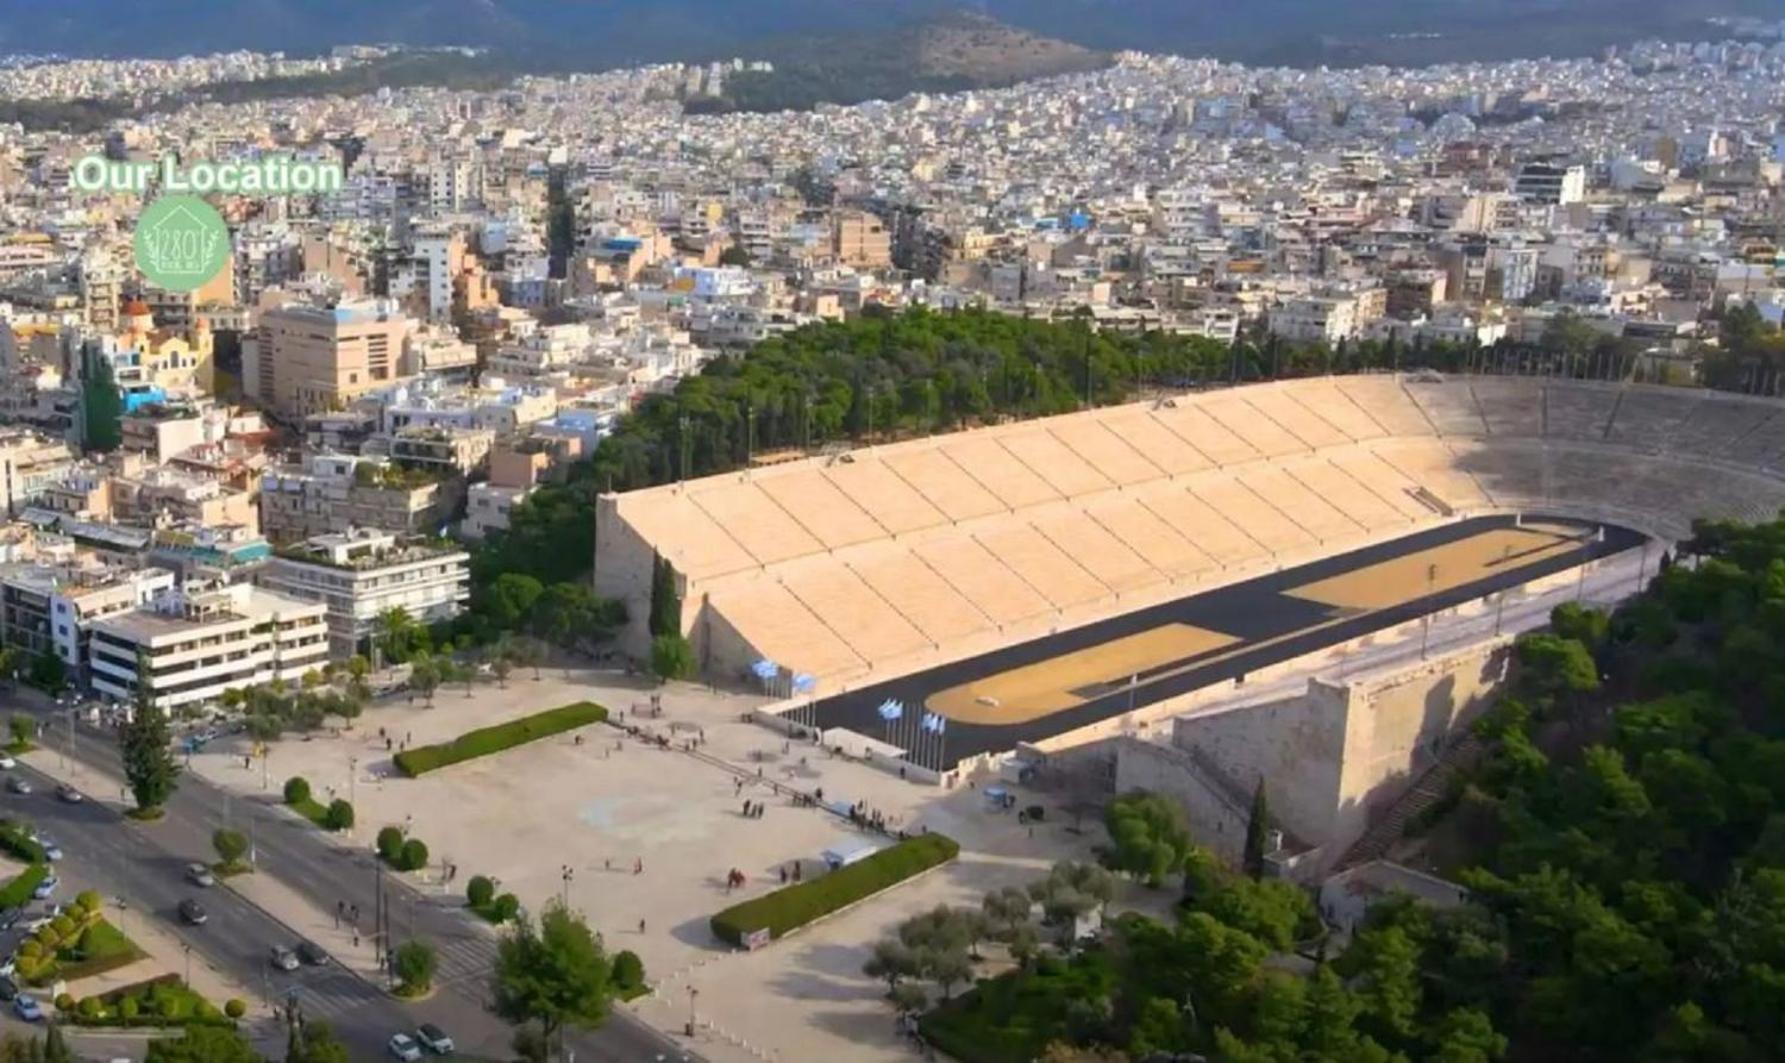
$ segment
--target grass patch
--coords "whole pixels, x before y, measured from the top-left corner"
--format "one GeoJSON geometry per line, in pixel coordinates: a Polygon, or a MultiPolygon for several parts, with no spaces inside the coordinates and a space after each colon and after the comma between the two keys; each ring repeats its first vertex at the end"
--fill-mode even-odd
{"type": "Polygon", "coordinates": [[[608,710],[597,704],[585,701],[553,709],[505,723],[471,731],[447,743],[419,747],[396,754],[394,761],[399,770],[411,778],[457,763],[481,757],[588,725],[605,721],[608,710]]]}
{"type": "Polygon", "coordinates": [[[245,860],[237,860],[235,861],[220,861],[211,865],[212,873],[221,878],[227,878],[252,872],[254,867],[245,860]]]}
{"type": "Polygon", "coordinates": [[[932,833],[905,840],[862,860],[811,880],[792,885],[723,910],[711,918],[711,928],[720,939],[737,947],[751,931],[767,928],[772,938],[780,938],[788,932],[956,857],[960,845],[946,836],[932,833]]]}
{"type": "Polygon", "coordinates": [[[628,987],[615,987],[615,995],[621,1002],[628,1002],[651,993],[651,988],[648,984],[628,987]]]}
{"type": "Polygon", "coordinates": [[[150,807],[146,808],[133,808],[128,810],[123,814],[128,818],[141,822],[156,822],[163,818],[164,810],[159,807],[150,807]]]}
{"type": "Polygon", "coordinates": [[[33,743],[27,740],[13,740],[0,747],[8,755],[20,756],[34,751],[38,747],[33,743]]]}
{"type": "Polygon", "coordinates": [[[37,887],[48,874],[48,867],[41,863],[33,863],[0,888],[0,908],[23,908],[33,900],[33,893],[37,887]]]}
{"type": "Polygon", "coordinates": [[[99,916],[94,916],[74,940],[74,944],[58,947],[54,962],[46,964],[33,971],[28,980],[32,985],[46,985],[57,980],[72,981],[101,974],[127,965],[143,958],[147,955],[118,929],[99,916]]]}

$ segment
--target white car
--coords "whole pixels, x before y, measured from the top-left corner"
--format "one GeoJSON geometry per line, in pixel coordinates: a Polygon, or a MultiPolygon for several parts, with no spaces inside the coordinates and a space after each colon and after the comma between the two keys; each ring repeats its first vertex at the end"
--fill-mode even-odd
{"type": "Polygon", "coordinates": [[[301,964],[296,952],[290,948],[283,946],[273,946],[270,952],[270,963],[277,970],[288,972],[298,970],[301,964]]]}
{"type": "Polygon", "coordinates": [[[13,756],[4,753],[0,753],[0,770],[11,770],[17,768],[17,761],[13,756]]]}
{"type": "Polygon", "coordinates": [[[46,899],[52,895],[59,885],[59,879],[52,875],[41,880],[33,892],[34,899],[46,899]]]}
{"type": "Polygon", "coordinates": [[[422,1050],[416,1041],[408,1034],[399,1032],[393,1035],[390,1039],[387,1046],[390,1054],[407,1063],[414,1063],[422,1058],[422,1050]]]}

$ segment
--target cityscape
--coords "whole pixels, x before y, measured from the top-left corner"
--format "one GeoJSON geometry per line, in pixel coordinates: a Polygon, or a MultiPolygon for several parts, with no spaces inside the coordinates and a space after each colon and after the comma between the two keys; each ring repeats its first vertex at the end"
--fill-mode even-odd
{"type": "Polygon", "coordinates": [[[95,2],[10,17],[0,79],[0,1061],[424,1060],[1033,1063],[1761,1061],[1785,1058],[1785,760],[1785,14],[1760,3],[1650,11],[1608,0],[1543,17],[1495,0],[1470,19],[1352,4],[1273,31],[1278,2],[1223,18],[1152,3],[712,7],[696,0],[585,11],[531,3],[198,5],[236,18],[171,41],[172,5],[95,2]]]}

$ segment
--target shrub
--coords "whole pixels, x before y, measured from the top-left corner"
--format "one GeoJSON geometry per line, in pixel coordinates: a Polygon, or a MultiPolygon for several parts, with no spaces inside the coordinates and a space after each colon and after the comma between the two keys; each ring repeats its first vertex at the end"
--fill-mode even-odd
{"type": "Polygon", "coordinates": [[[300,776],[293,776],[285,783],[283,792],[285,803],[289,805],[297,805],[307,801],[311,798],[311,787],[307,780],[300,776]]]}
{"type": "Polygon", "coordinates": [[[239,998],[230,998],[224,1006],[224,1012],[227,1017],[233,1020],[240,1020],[246,1013],[247,1008],[245,1002],[239,998]]]}
{"type": "Polygon", "coordinates": [[[336,799],[329,804],[324,817],[323,827],[331,831],[339,831],[351,828],[355,821],[355,813],[351,804],[344,799],[336,799]]]}
{"type": "Polygon", "coordinates": [[[612,978],[617,987],[623,991],[642,987],[644,983],[644,969],[641,959],[632,950],[622,950],[614,958],[612,966],[612,978]]]}
{"type": "Polygon", "coordinates": [[[401,829],[394,826],[388,826],[381,829],[376,836],[376,849],[381,858],[387,863],[396,865],[404,844],[404,837],[401,829]]]}
{"type": "Polygon", "coordinates": [[[516,746],[606,720],[608,710],[592,702],[578,702],[505,723],[471,731],[447,743],[419,747],[399,753],[394,758],[395,765],[407,776],[414,777],[455,763],[490,755],[516,746]]]}
{"type": "Polygon", "coordinates": [[[60,939],[67,939],[75,930],[75,921],[67,915],[59,915],[54,918],[49,925],[60,939]]]}
{"type": "Polygon", "coordinates": [[[427,846],[420,840],[415,838],[409,838],[402,846],[396,866],[399,871],[413,871],[421,869],[428,865],[429,853],[427,846]]]}
{"type": "Polygon", "coordinates": [[[137,1018],[141,1007],[137,997],[124,997],[118,1004],[118,1014],[127,1023],[137,1018]]]}
{"type": "Polygon", "coordinates": [[[40,945],[46,955],[51,954],[62,941],[62,936],[55,931],[50,925],[41,928],[36,932],[35,939],[40,945]]]}
{"type": "Polygon", "coordinates": [[[96,913],[100,911],[103,905],[103,898],[98,891],[89,889],[81,892],[77,895],[76,902],[89,913],[96,913]]]}
{"type": "Polygon", "coordinates": [[[792,885],[728,908],[712,917],[711,928],[720,939],[736,947],[753,930],[768,929],[772,938],[779,938],[788,932],[954,858],[960,849],[957,843],[942,834],[928,834],[903,841],[862,860],[808,881],[792,885]]]}
{"type": "Polygon", "coordinates": [[[504,923],[512,920],[518,915],[520,906],[517,897],[511,893],[503,893],[495,898],[491,905],[490,918],[497,923],[504,923]]]}
{"type": "Polygon", "coordinates": [[[21,960],[36,960],[42,956],[42,945],[34,939],[27,939],[18,947],[18,955],[21,960]]]}
{"type": "Polygon", "coordinates": [[[413,992],[425,991],[430,988],[437,964],[434,947],[425,942],[416,940],[405,942],[397,948],[394,963],[395,971],[403,987],[413,992]]]}
{"type": "Polygon", "coordinates": [[[480,909],[490,904],[494,896],[494,884],[487,876],[477,875],[471,878],[467,886],[466,894],[468,903],[471,907],[480,909]]]}
{"type": "Polygon", "coordinates": [[[55,997],[54,1002],[55,1006],[59,1011],[70,1012],[74,1010],[76,1006],[75,999],[70,993],[64,992],[55,997]]]}
{"type": "Polygon", "coordinates": [[[98,1019],[103,1009],[103,1005],[98,998],[89,996],[81,999],[77,1006],[77,1011],[82,1018],[88,1020],[98,1019]]]}

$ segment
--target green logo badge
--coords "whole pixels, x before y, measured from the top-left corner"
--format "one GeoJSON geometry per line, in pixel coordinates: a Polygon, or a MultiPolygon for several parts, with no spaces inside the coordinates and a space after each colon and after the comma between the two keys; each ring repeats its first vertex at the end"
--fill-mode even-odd
{"type": "Polygon", "coordinates": [[[167,195],[156,199],[142,214],[135,232],[134,243],[136,264],[148,282],[165,290],[180,292],[196,290],[222,270],[231,252],[228,227],[218,212],[201,198],[190,195],[167,195]]]}

